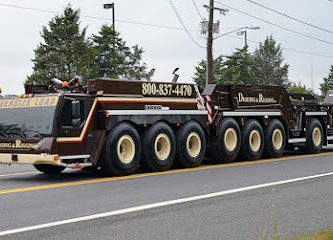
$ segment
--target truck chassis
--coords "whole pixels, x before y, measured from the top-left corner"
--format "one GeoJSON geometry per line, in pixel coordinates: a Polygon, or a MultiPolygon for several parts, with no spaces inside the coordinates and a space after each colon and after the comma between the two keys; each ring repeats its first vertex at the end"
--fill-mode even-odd
{"type": "Polygon", "coordinates": [[[200,166],[206,154],[211,155],[215,162],[221,163],[232,162],[238,159],[250,161],[262,158],[277,158],[282,156],[285,150],[297,147],[306,153],[319,153],[323,146],[333,141],[332,116],[333,112],[330,92],[321,105],[313,96],[304,94],[290,94],[282,86],[226,85],[208,85],[201,95],[195,85],[174,83],[130,81],[123,81],[101,78],[97,78],[89,81],[87,86],[83,86],[75,79],[66,84],[58,80],[47,86],[26,85],[26,96],[19,99],[0,99],[0,106],[0,163],[11,164],[33,164],[39,171],[50,174],[59,173],[67,167],[76,168],[93,167],[105,176],[130,174],[140,168],[146,171],[165,171],[174,165],[185,168],[200,166]],[[47,125],[48,134],[22,127],[20,121],[12,121],[10,117],[26,109],[52,112],[52,126],[47,125]],[[2,112],[5,120],[1,119],[2,112]]]}

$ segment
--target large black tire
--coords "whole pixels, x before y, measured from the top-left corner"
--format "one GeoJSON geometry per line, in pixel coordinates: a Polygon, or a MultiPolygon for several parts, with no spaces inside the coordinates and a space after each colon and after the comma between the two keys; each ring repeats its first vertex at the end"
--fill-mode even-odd
{"type": "Polygon", "coordinates": [[[263,130],[260,124],[257,120],[252,119],[247,121],[243,129],[241,136],[241,148],[240,153],[241,159],[252,161],[252,160],[256,160],[260,158],[263,152],[264,146],[264,135],[263,130]]]}
{"type": "Polygon", "coordinates": [[[140,137],[137,131],[131,124],[127,123],[120,123],[113,128],[108,135],[103,154],[100,160],[99,166],[101,167],[101,174],[105,176],[110,176],[114,175],[116,176],[127,175],[132,173],[136,171],[139,165],[141,159],[142,151],[142,146],[140,137]]]}
{"type": "Polygon", "coordinates": [[[284,152],[286,144],[286,137],[285,130],[281,121],[277,119],[272,119],[274,120],[270,121],[264,132],[264,156],[270,158],[277,158],[282,156],[284,152]]]}
{"type": "Polygon", "coordinates": [[[321,123],[318,119],[314,118],[311,118],[307,127],[306,134],[306,142],[304,150],[306,153],[310,153],[313,154],[321,152],[323,144],[323,136],[324,136],[323,132],[323,128],[321,123]]]}
{"type": "Polygon", "coordinates": [[[57,166],[46,164],[34,164],[33,166],[39,171],[44,173],[47,174],[59,174],[66,168],[61,166],[57,166]]]}
{"type": "Polygon", "coordinates": [[[199,166],[202,162],[204,158],[206,150],[206,139],[205,134],[200,124],[194,121],[190,121],[181,126],[176,135],[177,149],[177,153],[176,162],[179,166],[187,168],[199,166]]]}
{"type": "Polygon", "coordinates": [[[143,153],[142,166],[145,171],[164,171],[169,169],[172,165],[174,161],[176,153],[176,143],[175,136],[173,131],[169,125],[163,122],[157,122],[145,131],[143,137],[143,153]]]}
{"type": "Polygon", "coordinates": [[[226,163],[234,161],[237,157],[239,153],[241,145],[241,134],[239,126],[236,120],[232,118],[225,118],[222,122],[217,132],[216,140],[216,144],[213,144],[211,150],[212,156],[215,162],[222,163],[226,163]]]}

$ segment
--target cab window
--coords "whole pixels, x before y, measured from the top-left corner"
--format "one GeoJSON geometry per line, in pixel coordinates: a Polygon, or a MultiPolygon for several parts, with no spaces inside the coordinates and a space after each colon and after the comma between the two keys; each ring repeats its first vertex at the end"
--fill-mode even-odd
{"type": "MultiPolygon", "coordinates": [[[[61,126],[70,127],[72,126],[73,113],[72,110],[72,101],[74,100],[66,99],[65,98],[63,106],[62,111],[60,122],[61,126]]],[[[84,101],[82,100],[78,100],[80,103],[80,116],[81,122],[82,124],[85,118],[84,105],[84,101]]]]}

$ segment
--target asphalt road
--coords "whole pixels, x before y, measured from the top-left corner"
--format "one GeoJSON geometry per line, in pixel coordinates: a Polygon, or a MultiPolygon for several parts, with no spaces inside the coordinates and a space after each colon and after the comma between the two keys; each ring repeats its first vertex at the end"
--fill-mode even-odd
{"type": "Polygon", "coordinates": [[[300,156],[293,153],[281,159],[248,163],[240,163],[225,165],[206,165],[198,169],[176,170],[162,173],[144,174],[120,178],[97,178],[92,172],[76,171],[67,171],[59,176],[46,176],[37,172],[30,166],[0,166],[0,239],[268,239],[273,235],[275,226],[280,235],[289,236],[333,227],[333,175],[319,176],[307,179],[302,178],[321,174],[333,172],[333,146],[323,153],[315,156],[300,156]],[[25,229],[20,233],[14,233],[4,236],[5,231],[14,230],[38,225],[38,230],[25,229]],[[42,225],[69,219],[68,223],[57,226],[42,225]],[[208,195],[206,199],[188,198],[212,193],[223,193],[219,195],[208,195]],[[186,202],[179,201],[164,205],[159,203],[187,198],[186,202]],[[140,206],[145,210],[128,211],[127,209],[140,206]],[[282,184],[277,182],[292,179],[298,179],[282,184]],[[100,216],[95,215],[101,213],[108,213],[100,216]],[[265,186],[260,184],[272,183],[265,186]]]}

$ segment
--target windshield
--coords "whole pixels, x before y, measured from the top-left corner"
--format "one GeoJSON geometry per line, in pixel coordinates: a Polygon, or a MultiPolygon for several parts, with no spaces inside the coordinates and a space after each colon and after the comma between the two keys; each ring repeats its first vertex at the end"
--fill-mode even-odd
{"type": "Polygon", "coordinates": [[[40,137],[44,135],[51,135],[52,131],[55,111],[58,100],[58,96],[54,96],[50,97],[38,97],[30,98],[8,99],[0,99],[0,137],[21,137],[25,138],[30,137],[40,137]]]}

